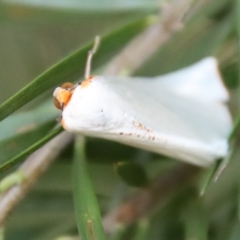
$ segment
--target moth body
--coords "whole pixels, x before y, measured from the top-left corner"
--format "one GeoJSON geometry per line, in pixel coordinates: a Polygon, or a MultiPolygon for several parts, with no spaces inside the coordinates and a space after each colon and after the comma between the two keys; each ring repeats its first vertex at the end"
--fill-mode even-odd
{"type": "MultiPolygon", "coordinates": [[[[227,138],[232,127],[231,117],[225,102],[228,98],[228,94],[221,80],[214,58],[207,58],[187,68],[162,76],[153,78],[127,77],[118,77],[114,76],[102,77],[96,76],[85,80],[81,83],[68,90],[72,94],[67,103],[61,103],[62,109],[62,124],[65,129],[71,132],[83,134],[87,136],[97,137],[112,140],[158,153],[194,164],[206,167],[210,165],[217,159],[225,157],[228,151],[228,145],[227,138]]],[[[62,101],[63,88],[57,88],[54,93],[54,97],[59,101],[62,101]]]]}

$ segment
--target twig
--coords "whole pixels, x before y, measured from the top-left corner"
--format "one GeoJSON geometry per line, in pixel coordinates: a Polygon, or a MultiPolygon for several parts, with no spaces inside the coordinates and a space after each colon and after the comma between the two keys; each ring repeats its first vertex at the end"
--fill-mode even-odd
{"type": "Polygon", "coordinates": [[[129,43],[116,58],[111,61],[105,72],[106,75],[115,75],[126,71],[129,74],[140,68],[159,48],[173,36],[173,34],[182,29],[183,25],[182,21],[186,14],[189,10],[192,0],[175,0],[166,4],[162,7],[161,16],[155,23],[140,34],[129,43]]]}
{"type": "Polygon", "coordinates": [[[103,222],[105,231],[109,234],[113,233],[117,225],[122,223],[122,224],[126,225],[130,224],[135,221],[148,214],[161,202],[175,192],[176,189],[179,189],[196,178],[201,169],[194,166],[189,165],[185,164],[180,164],[176,167],[175,167],[168,172],[156,178],[148,187],[138,191],[138,192],[131,196],[116,209],[106,215],[103,222]]]}
{"type": "Polygon", "coordinates": [[[87,63],[86,61],[85,75],[85,79],[88,79],[90,77],[91,71],[91,61],[93,56],[96,52],[100,43],[100,38],[101,37],[97,36],[96,35],[94,45],[92,49],[88,52],[87,63]]]}
{"type": "Polygon", "coordinates": [[[67,132],[64,132],[59,135],[46,144],[27,158],[24,163],[20,166],[19,170],[24,173],[24,179],[22,183],[14,186],[5,192],[0,196],[0,226],[2,226],[6,220],[12,210],[18,203],[26,194],[32,186],[42,174],[48,168],[52,162],[61,152],[73,139],[73,135],[67,132]]]}

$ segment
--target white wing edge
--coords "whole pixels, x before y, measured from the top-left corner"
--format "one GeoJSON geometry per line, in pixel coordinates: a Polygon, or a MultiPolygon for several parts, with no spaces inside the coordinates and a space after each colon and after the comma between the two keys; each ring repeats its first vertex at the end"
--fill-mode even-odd
{"type": "Polygon", "coordinates": [[[208,57],[190,66],[176,71],[171,73],[156,77],[158,86],[161,87],[165,87],[169,88],[177,93],[186,97],[189,97],[201,100],[202,101],[212,101],[225,102],[229,99],[229,95],[223,83],[218,67],[217,60],[213,57],[208,57]]]}
{"type": "Polygon", "coordinates": [[[161,144],[155,143],[151,144],[144,142],[139,141],[139,138],[133,136],[126,138],[119,138],[119,134],[111,134],[107,133],[103,134],[99,132],[84,132],[88,136],[102,138],[109,140],[111,140],[135,147],[147,150],[148,151],[167,156],[174,159],[178,160],[201,167],[207,168],[211,166],[216,160],[225,157],[228,151],[228,144],[227,139],[221,139],[208,143],[203,142],[184,138],[184,137],[169,136],[161,134],[160,138],[161,144]],[[162,146],[161,150],[158,148],[162,146]],[[167,142],[171,142],[171,145],[167,142]]]}

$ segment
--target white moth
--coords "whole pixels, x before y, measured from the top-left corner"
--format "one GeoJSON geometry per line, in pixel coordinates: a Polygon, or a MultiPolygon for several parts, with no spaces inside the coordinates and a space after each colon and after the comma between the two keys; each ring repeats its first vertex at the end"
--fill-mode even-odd
{"type": "Polygon", "coordinates": [[[212,57],[208,57],[189,67],[161,76],[152,78],[142,77],[94,76],[90,78],[88,72],[85,80],[75,85],[67,83],[55,89],[54,94],[56,106],[62,110],[61,124],[67,131],[93,137],[97,137],[115,141],[161,154],[200,166],[206,167],[210,165],[216,160],[225,157],[228,151],[228,143],[227,139],[232,126],[231,116],[225,103],[229,96],[223,84],[217,68],[217,61],[212,57]]]}

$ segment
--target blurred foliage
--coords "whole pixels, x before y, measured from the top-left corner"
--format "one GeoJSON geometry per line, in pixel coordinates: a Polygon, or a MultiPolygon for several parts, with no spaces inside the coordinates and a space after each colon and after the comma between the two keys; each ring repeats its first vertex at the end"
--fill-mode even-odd
{"type": "MultiPolygon", "coordinates": [[[[104,35],[107,44],[101,46],[94,70],[100,72],[116,53],[131,39],[147,26],[146,18],[154,14],[158,14],[160,2],[156,0],[116,1],[100,1],[96,0],[86,1],[50,1],[8,0],[0,2],[0,101],[8,101],[13,94],[43,73],[47,86],[51,86],[49,90],[34,86],[31,97],[21,104],[17,103],[12,112],[27,102],[27,105],[3,120],[0,124],[0,165],[16,157],[19,161],[12,163],[15,168],[21,159],[17,157],[25,151],[29,154],[32,150],[28,150],[31,146],[51,136],[54,122],[59,113],[52,104],[52,87],[57,83],[78,80],[84,69],[77,69],[77,62],[80,58],[79,68],[83,66],[86,53],[90,45],[85,43],[92,41],[97,34],[104,35]],[[55,82],[45,71],[55,63],[57,77],[55,82]],[[72,52],[79,54],[75,61],[74,70],[68,64],[72,52]],[[60,66],[65,66],[66,72],[62,75],[60,66]],[[67,71],[71,72],[71,79],[67,79],[67,71]],[[122,42],[116,36],[122,36],[122,42]]],[[[58,160],[46,173],[14,212],[7,222],[5,232],[5,240],[23,239],[46,240],[68,235],[77,236],[77,224],[75,219],[72,192],[75,194],[75,200],[91,206],[89,213],[97,224],[97,233],[101,229],[97,213],[96,194],[101,213],[103,217],[121,203],[125,198],[130,196],[157,177],[173,169],[177,165],[174,160],[116,143],[96,139],[86,138],[85,147],[71,145],[63,152],[58,160]],[[74,163],[74,179],[72,175],[72,160],[74,156],[83,162],[74,163]],[[93,184],[84,181],[90,176],[86,173],[89,172],[93,184]],[[83,191],[78,192],[79,186],[83,191]]],[[[238,130],[232,137],[234,141],[233,153],[229,164],[216,183],[210,180],[203,196],[199,197],[203,184],[212,172],[202,170],[199,175],[186,186],[175,189],[171,196],[166,196],[157,207],[144,218],[128,226],[117,226],[112,239],[154,240],[159,239],[211,239],[215,240],[240,239],[239,222],[240,187],[239,174],[240,165],[238,130]]],[[[211,0],[205,5],[187,22],[186,26],[149,59],[144,66],[135,73],[136,75],[151,76],[162,74],[183,67],[209,55],[216,56],[219,60],[224,80],[231,93],[230,107],[235,119],[239,113],[239,71],[237,38],[240,33],[240,21],[236,17],[236,10],[240,7],[239,1],[223,0],[211,0]]],[[[79,213],[85,206],[77,203],[79,213]]]]}

